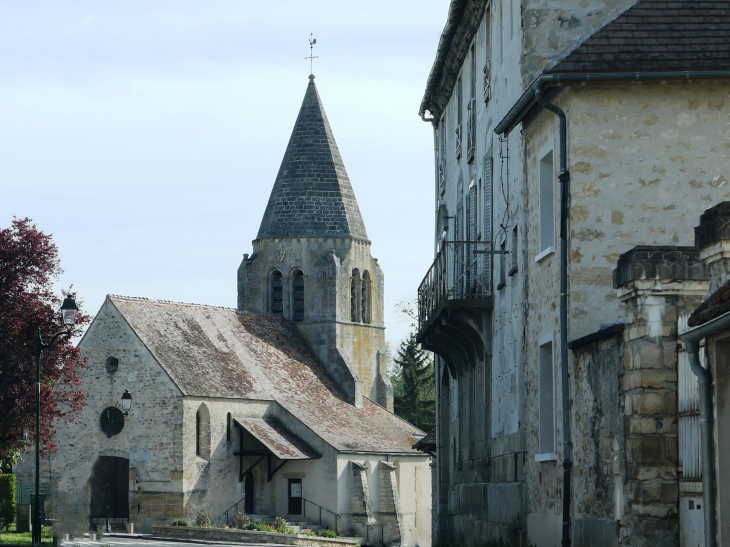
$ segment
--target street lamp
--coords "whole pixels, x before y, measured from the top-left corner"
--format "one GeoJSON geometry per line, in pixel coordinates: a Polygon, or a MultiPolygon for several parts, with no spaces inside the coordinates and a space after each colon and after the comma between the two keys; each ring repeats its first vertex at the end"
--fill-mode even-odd
{"type": "Polygon", "coordinates": [[[125,391],[121,398],[122,402],[122,406],[124,410],[124,414],[126,417],[131,409],[132,403],[132,396],[129,390],[125,390],[125,391]]]}
{"type": "Polygon", "coordinates": [[[41,354],[43,350],[52,346],[60,335],[71,335],[71,327],[75,324],[78,312],[78,308],[73,298],[68,296],[64,299],[61,309],[63,322],[67,330],[56,333],[47,344],[42,341],[40,327],[36,340],[37,389],[36,396],[36,458],[35,465],[36,469],[35,480],[35,504],[32,522],[32,542],[33,546],[41,546],[41,528],[42,530],[40,499],[40,409],[41,379],[41,354]]]}

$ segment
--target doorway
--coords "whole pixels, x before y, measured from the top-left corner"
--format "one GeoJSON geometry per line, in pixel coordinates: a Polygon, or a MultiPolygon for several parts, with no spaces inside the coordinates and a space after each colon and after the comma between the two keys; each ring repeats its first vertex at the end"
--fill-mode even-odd
{"type": "Polygon", "coordinates": [[[288,514],[293,515],[298,515],[302,514],[302,483],[301,479],[288,479],[288,514]]]}
{"type": "Polygon", "coordinates": [[[89,482],[91,490],[90,518],[129,518],[129,504],[128,500],[129,482],[129,460],[125,458],[109,456],[99,456],[93,467],[89,482]]]}
{"type": "Polygon", "coordinates": [[[254,479],[252,471],[248,471],[244,476],[244,509],[245,513],[249,515],[254,514],[254,479]]]}

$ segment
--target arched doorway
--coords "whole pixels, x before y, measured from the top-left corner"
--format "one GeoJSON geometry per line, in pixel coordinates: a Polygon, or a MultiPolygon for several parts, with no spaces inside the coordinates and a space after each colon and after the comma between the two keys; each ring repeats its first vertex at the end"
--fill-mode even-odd
{"type": "Polygon", "coordinates": [[[121,457],[107,456],[99,456],[94,464],[89,481],[91,492],[90,518],[121,518],[125,519],[129,518],[129,504],[128,500],[129,484],[129,460],[121,457]]]}

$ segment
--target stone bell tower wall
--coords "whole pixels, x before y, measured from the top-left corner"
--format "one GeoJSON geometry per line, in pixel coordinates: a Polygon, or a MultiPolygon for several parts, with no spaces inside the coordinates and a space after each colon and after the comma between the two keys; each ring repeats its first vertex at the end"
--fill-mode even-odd
{"type": "Polygon", "coordinates": [[[392,389],[386,376],[383,352],[385,345],[383,311],[384,275],[376,260],[370,255],[370,241],[347,237],[310,237],[261,238],[254,241],[254,252],[250,257],[245,255],[238,272],[238,308],[242,310],[268,313],[272,313],[272,272],[279,271],[282,275],[283,316],[293,322],[338,383],[355,403],[363,395],[392,410],[392,389]],[[296,269],[303,271],[304,285],[304,318],[300,321],[294,321],[294,290],[292,285],[296,269]],[[359,312],[353,322],[352,305],[361,306],[363,283],[367,289],[366,323],[359,312]],[[354,270],[358,279],[353,303],[352,283],[354,270]],[[363,281],[366,271],[369,282],[363,281]]]}

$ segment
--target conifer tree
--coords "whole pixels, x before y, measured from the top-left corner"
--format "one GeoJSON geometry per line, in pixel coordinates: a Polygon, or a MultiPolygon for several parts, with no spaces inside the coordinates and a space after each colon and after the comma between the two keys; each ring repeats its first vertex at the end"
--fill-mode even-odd
{"type": "Polygon", "coordinates": [[[402,341],[395,360],[396,370],[394,375],[391,379],[394,387],[394,410],[396,414],[417,427],[427,432],[434,428],[435,420],[435,398],[434,369],[433,362],[417,342],[415,332],[411,332],[407,339],[402,341]]]}

